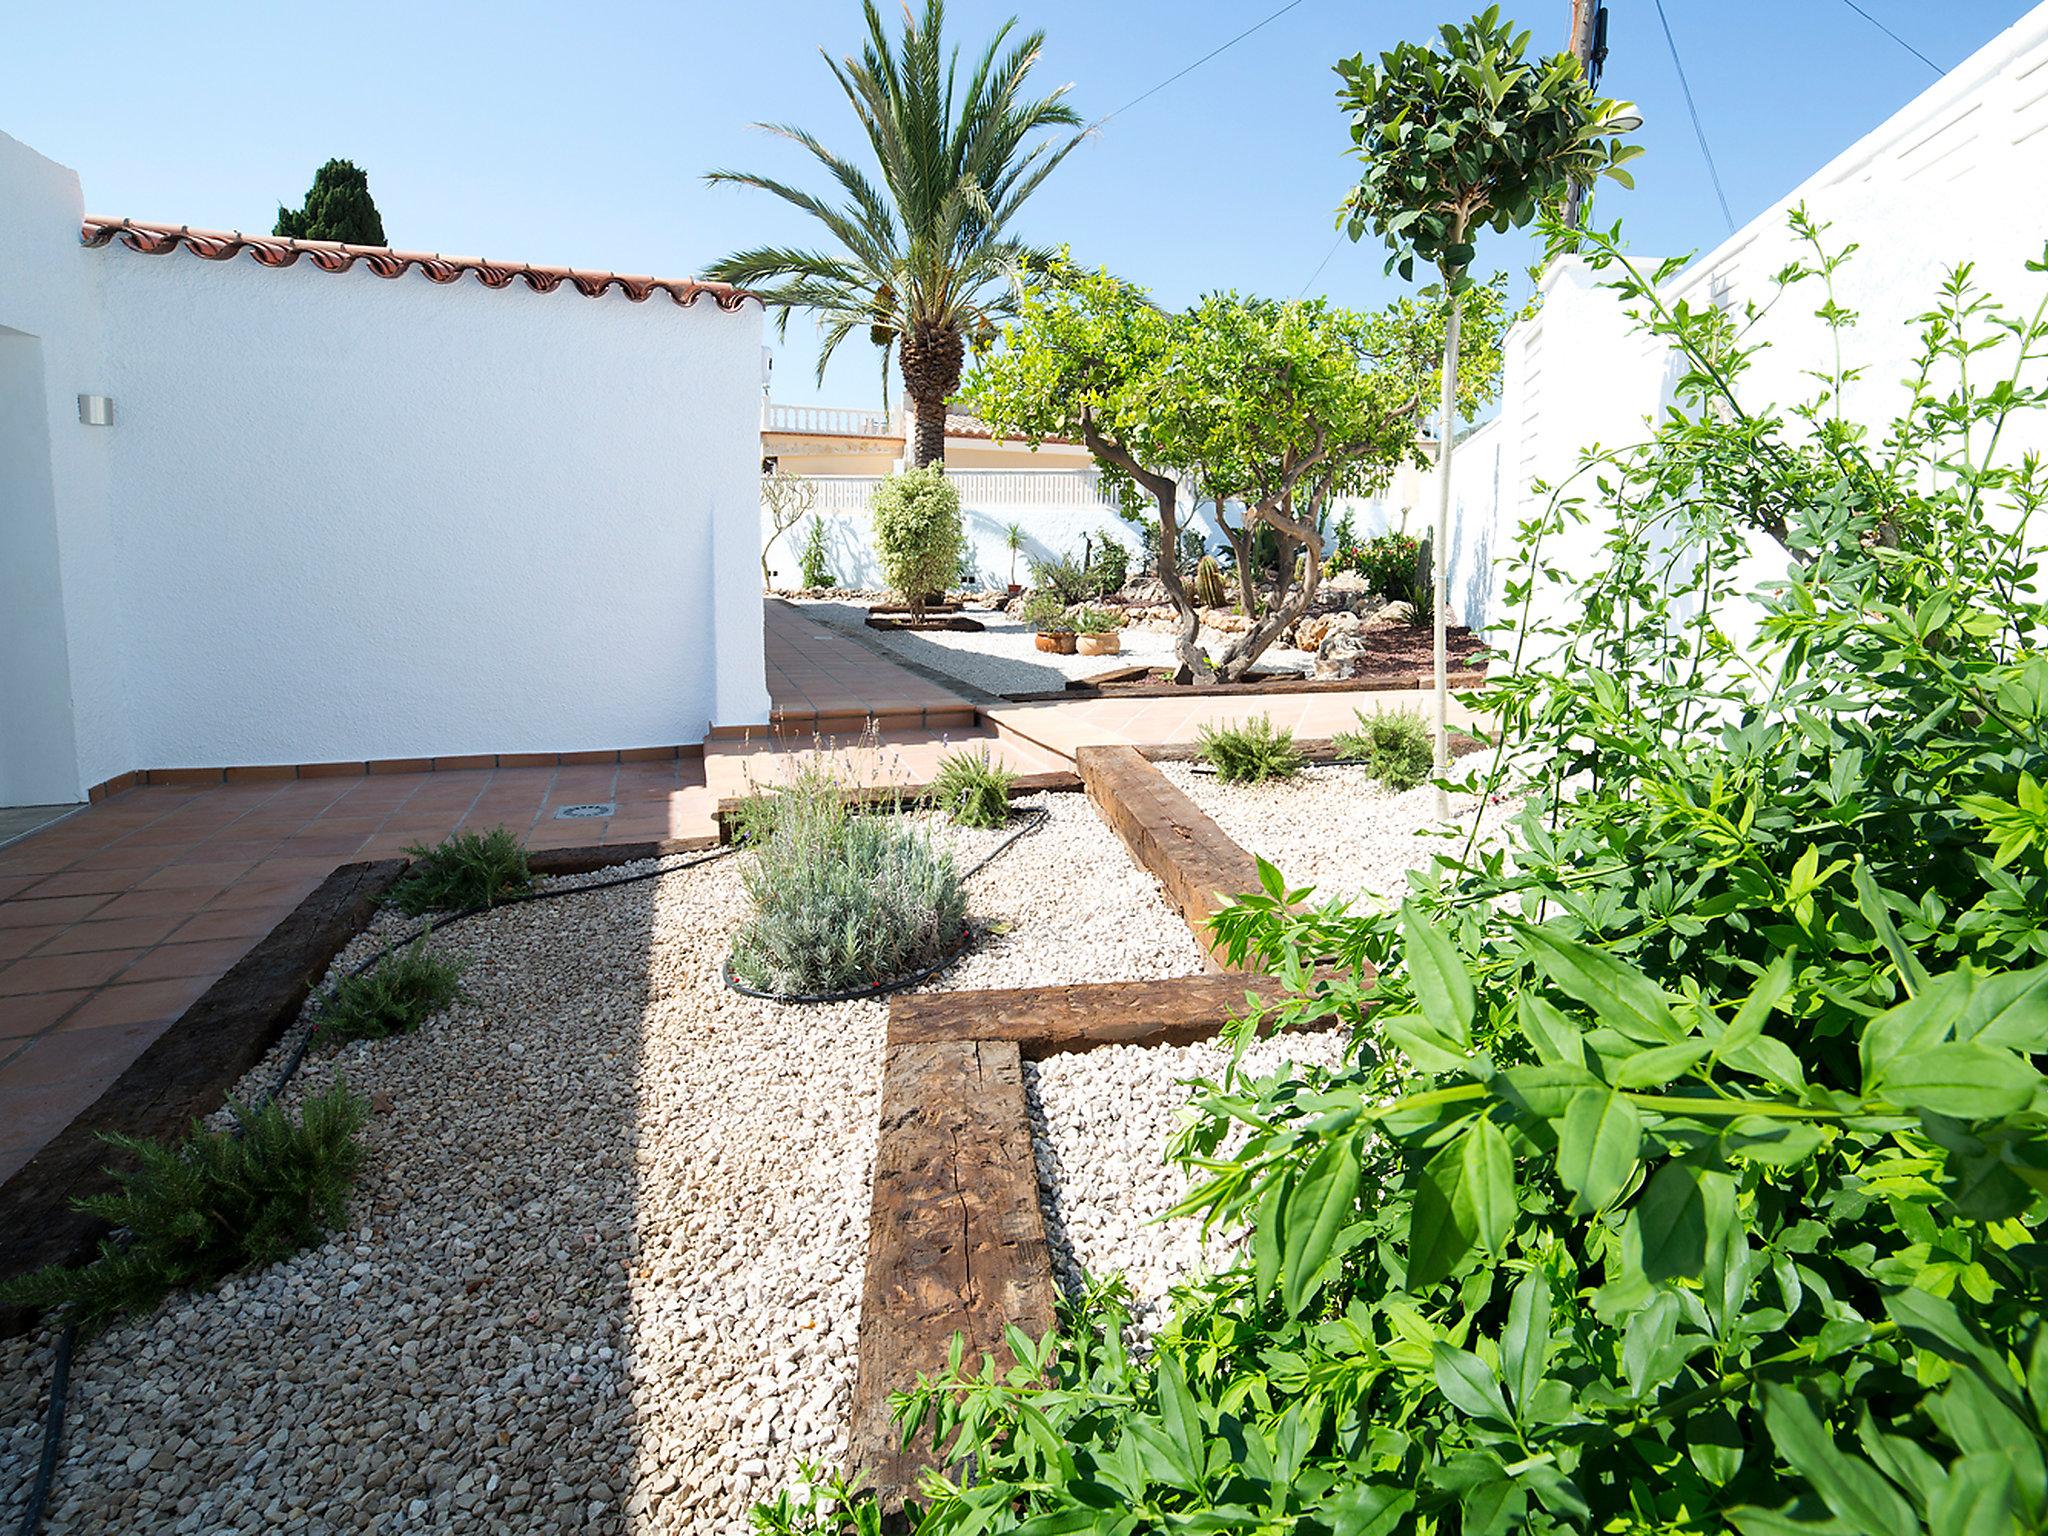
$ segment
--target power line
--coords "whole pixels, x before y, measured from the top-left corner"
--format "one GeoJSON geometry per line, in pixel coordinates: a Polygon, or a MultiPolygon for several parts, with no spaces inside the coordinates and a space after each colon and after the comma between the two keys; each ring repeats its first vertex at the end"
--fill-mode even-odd
{"type": "Polygon", "coordinates": [[[1842,0],[1845,5],[1927,66],[1938,76],[1947,73],[1943,68],[1853,0],[1842,0]]]}
{"type": "Polygon", "coordinates": [[[1736,226],[1726,197],[1665,10],[1664,0],[1655,0],[1655,5],[1699,145],[1730,234],[1734,234],[1736,226]]]}
{"type": "Polygon", "coordinates": [[[1304,0],[1288,0],[1288,3],[1130,101],[1094,121],[1090,126],[1091,130],[1097,128],[1155,95],[1236,44],[1255,33],[1304,2],[1304,0]]]}
{"type": "Polygon", "coordinates": [[[1308,289],[1328,264],[1344,240],[1346,231],[1340,229],[1339,233],[1316,267],[1301,286],[1296,295],[1297,299],[1302,298],[1308,289]]]}

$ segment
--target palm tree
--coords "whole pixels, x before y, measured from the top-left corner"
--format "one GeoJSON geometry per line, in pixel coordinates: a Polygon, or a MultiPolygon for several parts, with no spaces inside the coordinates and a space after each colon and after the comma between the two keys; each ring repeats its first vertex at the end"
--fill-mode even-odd
{"type": "Polygon", "coordinates": [[[706,179],[760,187],[816,217],[837,244],[837,251],[765,247],[736,252],[710,267],[708,276],[756,290],[775,309],[780,333],[794,308],[812,309],[822,322],[819,379],[838,344],[860,327],[880,349],[886,398],[889,352],[893,346],[916,421],[915,464],[944,463],[945,402],[958,387],[967,345],[986,346],[1014,306],[1016,272],[1043,267],[1051,255],[1005,233],[1020,207],[1084,135],[1033,137],[1045,129],[1080,129],[1080,118],[1063,100],[1067,86],[1037,100],[1023,99],[1024,84],[1043,44],[1043,32],[1032,33],[998,58],[1016,20],[1005,22],[985,49],[963,94],[955,91],[958,52],[942,48],[942,0],[927,0],[921,21],[905,9],[901,42],[893,51],[874,1],[866,0],[867,40],[862,59],[826,60],[868,135],[883,185],[796,126],[759,125],[804,147],[822,163],[845,197],[836,203],[771,177],[721,170],[706,179]]]}

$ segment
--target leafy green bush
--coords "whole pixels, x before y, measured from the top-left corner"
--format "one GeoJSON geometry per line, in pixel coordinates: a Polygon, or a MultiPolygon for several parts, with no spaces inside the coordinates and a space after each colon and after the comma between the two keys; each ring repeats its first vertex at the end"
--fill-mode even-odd
{"type": "Polygon", "coordinates": [[[1403,532],[1391,531],[1371,538],[1356,549],[1356,565],[1371,591],[1388,600],[1411,600],[1422,545],[1413,537],[1403,532]]]}
{"type": "Polygon", "coordinates": [[[111,1133],[101,1139],[137,1160],[139,1167],[114,1173],[119,1190],[78,1200],[78,1208],[131,1235],[125,1246],[111,1237],[104,1239],[95,1258],[81,1267],[51,1266],[0,1284],[0,1304],[34,1309],[68,1305],[80,1326],[92,1330],[123,1313],[148,1311],[175,1288],[210,1287],[235,1271],[268,1265],[323,1240],[324,1233],[342,1224],[363,1153],[355,1137],[367,1120],[368,1107],[337,1078],[328,1090],[307,1100],[296,1122],[273,1102],[257,1109],[231,1102],[237,1132],[207,1130],[196,1120],[190,1133],[175,1145],[111,1133]]]}
{"type": "Polygon", "coordinates": [[[461,996],[462,964],[442,959],[428,950],[425,936],[400,950],[387,949],[374,968],[342,980],[319,1015],[313,1038],[314,1045],[323,1046],[358,1039],[378,1039],[409,1032],[433,1014],[449,1006],[461,996]]]}
{"type": "Polygon", "coordinates": [[[1004,826],[1009,816],[1009,790],[1017,777],[1016,773],[995,763],[986,744],[976,752],[958,751],[943,755],[930,782],[930,799],[956,823],[967,827],[990,828],[1004,826]]]}
{"type": "MultiPolygon", "coordinates": [[[[2048,813],[2048,653],[2025,516],[2048,501],[2045,461],[2004,448],[2040,430],[2048,307],[2012,315],[1955,275],[1934,305],[1898,418],[1866,429],[1841,413],[1842,351],[1813,358],[1822,392],[1790,415],[1754,409],[1739,387],[1756,349],[1737,314],[1673,306],[1595,230],[1576,247],[1678,354],[1676,400],[1643,446],[1594,453],[1522,532],[1525,651],[1488,702],[1501,740],[1477,787],[1531,796],[1503,851],[1447,850],[1398,914],[1290,908],[1276,879],[1216,919],[1225,954],[1291,980],[1295,994],[1238,1031],[1336,1018],[1353,1028],[1357,1057],[1339,1071],[1207,1086],[1180,1149],[1201,1181],[1181,1210],[1251,1234],[1237,1266],[1190,1289],[1143,1365],[1088,1328],[1014,1345],[1015,1371],[943,1372],[901,1403],[970,1469],[958,1490],[933,1486],[920,1531],[1158,1529],[1387,1532],[1886,1533],[2041,1530],[2048,1519],[2048,1077],[2048,813]],[[1558,590],[1549,555],[1585,488],[1609,533],[1585,580],[1558,590]],[[1746,591],[1738,554],[1775,545],[1783,579],[1746,591]]],[[[1807,251],[1779,280],[1819,286],[1810,308],[1842,339],[1835,256],[1800,214],[1807,251]]]]}
{"type": "Polygon", "coordinates": [[[1427,723],[1415,711],[1394,711],[1371,714],[1355,711],[1359,729],[1337,733],[1332,742],[1339,757],[1358,761],[1389,788],[1401,792],[1422,784],[1430,775],[1433,765],[1433,743],[1427,723]]]}
{"type": "Polygon", "coordinates": [[[526,850],[503,825],[483,833],[459,832],[432,848],[416,844],[406,849],[413,861],[389,893],[388,900],[410,915],[491,906],[505,899],[529,893],[534,882],[526,850]]]}
{"type": "Polygon", "coordinates": [[[813,516],[800,556],[800,578],[805,588],[813,590],[833,587],[836,583],[829,562],[823,520],[813,516]]]}
{"type": "Polygon", "coordinates": [[[1105,597],[1122,589],[1128,577],[1130,555],[1124,544],[1105,537],[1103,543],[1095,550],[1088,570],[1090,591],[1088,596],[1105,597]]]}
{"type": "Polygon", "coordinates": [[[913,618],[921,618],[928,596],[944,592],[956,575],[963,535],[957,492],[938,463],[888,476],[874,492],[871,510],[876,551],[884,580],[912,611],[913,618]]]}
{"type": "Polygon", "coordinates": [[[1271,779],[1289,779],[1301,770],[1306,760],[1295,744],[1291,729],[1275,729],[1269,715],[1261,714],[1236,725],[1218,727],[1202,726],[1198,732],[1198,757],[1214,767],[1220,780],[1229,783],[1256,783],[1271,779]]]}
{"type": "Polygon", "coordinates": [[[1061,555],[1042,560],[1030,560],[1029,569],[1034,596],[1043,593],[1064,607],[1082,603],[1096,595],[1094,579],[1088,567],[1072,555],[1061,555]]]}
{"type": "Polygon", "coordinates": [[[1034,629],[1047,632],[1068,631],[1073,627],[1064,604],[1056,592],[1041,587],[1034,589],[1024,601],[1022,616],[1034,629]]]}
{"type": "Polygon", "coordinates": [[[857,813],[846,804],[839,784],[828,769],[813,760],[795,771],[789,784],[743,802],[738,821],[740,837],[757,854],[742,879],[754,911],[736,935],[730,966],[736,980],[778,996],[817,995],[885,984],[939,961],[960,943],[965,923],[965,898],[950,857],[922,830],[896,817],[857,813]]]}
{"type": "Polygon", "coordinates": [[[1078,633],[1108,633],[1120,627],[1119,615],[1113,612],[1092,606],[1084,606],[1075,610],[1070,617],[1071,627],[1078,633]]]}

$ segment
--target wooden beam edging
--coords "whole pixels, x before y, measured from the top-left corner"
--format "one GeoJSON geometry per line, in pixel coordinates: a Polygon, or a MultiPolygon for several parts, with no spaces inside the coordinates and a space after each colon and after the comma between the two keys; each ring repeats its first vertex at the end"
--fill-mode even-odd
{"type": "MultiPolygon", "coordinates": [[[[1272,1003],[1286,994],[1282,982],[1271,976],[1223,971],[1175,978],[960,992],[898,993],[889,1000],[888,1045],[1002,1040],[1016,1044],[1024,1061],[1113,1045],[1151,1046],[1192,1044],[1212,1037],[1253,998],[1272,1003]]],[[[1335,1027],[1333,1017],[1316,1027],[1335,1027]]]]}
{"type": "Polygon", "coordinates": [[[1260,890],[1255,859],[1232,839],[1180,789],[1165,778],[1137,747],[1125,745],[1088,745],[1077,748],[1075,760],[1084,788],[1106,822],[1117,832],[1139,865],[1155,876],[1216,969],[1227,969],[1214,947],[1206,923],[1228,896],[1260,890]]]}

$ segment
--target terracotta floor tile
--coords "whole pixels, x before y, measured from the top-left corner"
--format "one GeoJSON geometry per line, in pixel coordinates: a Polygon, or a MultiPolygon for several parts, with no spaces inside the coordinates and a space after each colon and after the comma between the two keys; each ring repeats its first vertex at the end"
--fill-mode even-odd
{"type": "Polygon", "coordinates": [[[37,1034],[55,1024],[70,1008],[88,995],[87,989],[36,993],[20,996],[0,996],[0,1040],[13,1040],[37,1034]]]}
{"type": "Polygon", "coordinates": [[[106,895],[78,895],[46,898],[28,897],[0,903],[0,928],[46,926],[76,922],[111,904],[106,895]]]}
{"type": "Polygon", "coordinates": [[[177,942],[161,944],[147,951],[122,973],[122,984],[188,977],[204,978],[210,983],[223,975],[250,950],[250,942],[242,937],[194,942],[177,942]]]}
{"type": "Polygon", "coordinates": [[[36,956],[126,948],[143,948],[163,941],[185,920],[188,913],[178,911],[104,920],[97,918],[67,927],[35,950],[36,956]]]}
{"type": "Polygon", "coordinates": [[[134,883],[136,889],[152,889],[170,887],[208,886],[221,888],[248,875],[255,866],[254,860],[182,862],[171,865],[134,883]]]}
{"type": "Polygon", "coordinates": [[[11,996],[62,990],[99,987],[109,982],[140,954],[138,947],[78,953],[40,953],[10,962],[0,970],[0,995],[11,996]]]}
{"type": "Polygon", "coordinates": [[[0,927],[0,961],[10,960],[33,951],[49,940],[68,931],[70,925],[0,927]]]}
{"type": "Polygon", "coordinates": [[[235,908],[258,907],[270,908],[295,906],[319,885],[319,877],[306,876],[273,880],[256,878],[234,884],[221,891],[204,909],[209,912],[235,908]]]}
{"type": "MultiPolygon", "coordinates": [[[[199,911],[219,892],[219,887],[197,886],[178,886],[131,891],[105,902],[95,915],[104,919],[199,911]]],[[[6,908],[0,906],[0,915],[4,915],[6,908]]]]}
{"type": "Polygon", "coordinates": [[[47,1039],[56,1039],[75,1034],[94,1036],[107,1029],[169,1022],[178,1016],[207,989],[211,978],[183,977],[152,980],[104,987],[80,1004],[47,1039]]]}
{"type": "Polygon", "coordinates": [[[70,1113],[64,1116],[64,1124],[100,1095],[171,1023],[175,1015],[76,1028],[63,1026],[30,1040],[0,1066],[0,1090],[72,1085],[70,1113]]]}
{"type": "Polygon", "coordinates": [[[228,908],[203,912],[191,918],[172,934],[173,941],[182,943],[235,938],[242,938],[251,942],[269,932],[291,910],[292,902],[265,907],[228,908]]]}

